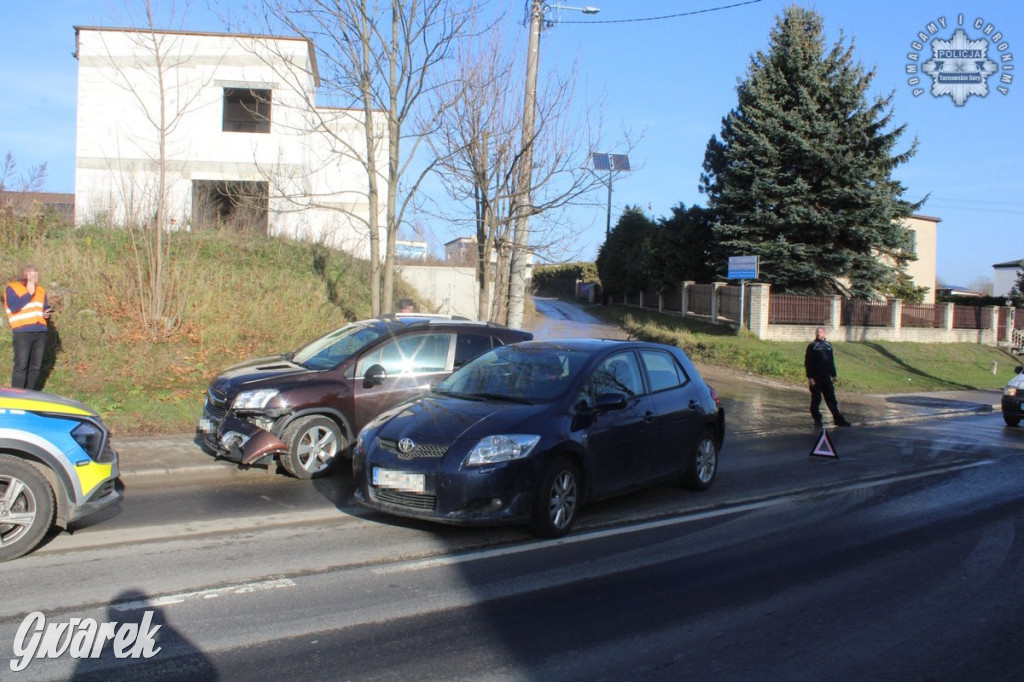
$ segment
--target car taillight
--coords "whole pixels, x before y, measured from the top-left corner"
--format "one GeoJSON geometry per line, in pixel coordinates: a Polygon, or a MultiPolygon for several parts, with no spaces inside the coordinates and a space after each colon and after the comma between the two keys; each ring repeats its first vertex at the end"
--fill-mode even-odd
{"type": "Polygon", "coordinates": [[[716,407],[721,408],[721,402],[719,396],[717,392],[714,388],[709,386],[710,394],[716,405],[716,407]]]}

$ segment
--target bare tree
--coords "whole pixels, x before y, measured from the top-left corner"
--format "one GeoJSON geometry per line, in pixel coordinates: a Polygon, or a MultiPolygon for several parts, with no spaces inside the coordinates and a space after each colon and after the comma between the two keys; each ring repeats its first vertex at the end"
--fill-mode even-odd
{"type": "MultiPolygon", "coordinates": [[[[477,3],[451,0],[264,0],[258,21],[270,33],[284,28],[310,40],[316,50],[320,87],[317,95],[336,108],[319,107],[310,101],[308,113],[314,128],[327,142],[333,155],[357,162],[365,172],[366,217],[352,214],[348,217],[364,221],[370,247],[372,314],[392,311],[396,242],[400,229],[431,164],[419,162],[417,152],[425,138],[431,134],[448,105],[434,97],[430,101],[436,108],[429,114],[422,114],[429,95],[443,85],[446,72],[438,68],[449,56],[455,42],[465,34],[477,12],[477,3]],[[350,127],[338,123],[357,121],[362,128],[362,141],[358,144],[345,133],[350,127]]],[[[298,206],[310,203],[310,197],[294,195],[298,206]]],[[[342,211],[352,211],[344,206],[335,206],[342,211]]]]}
{"type": "MultiPolygon", "coordinates": [[[[574,108],[576,68],[563,76],[552,70],[537,96],[532,138],[522,139],[523,101],[521,42],[508,46],[497,28],[479,39],[463,44],[451,67],[455,70],[448,90],[439,90],[435,95],[443,102],[456,102],[446,109],[437,134],[430,141],[437,160],[436,171],[451,198],[473,216],[478,250],[477,268],[480,291],[479,318],[520,326],[523,306],[512,306],[513,253],[542,255],[574,241],[572,227],[558,221],[543,222],[532,232],[529,244],[517,244],[513,228],[518,218],[556,214],[572,205],[592,202],[589,196],[602,180],[584,169],[589,152],[599,144],[600,122],[590,120],[597,107],[574,108]],[[530,204],[517,208],[517,203],[526,164],[532,174],[530,204]]],[[[455,223],[459,217],[448,216],[455,223]]]]}
{"type": "Polygon", "coordinates": [[[19,173],[16,161],[9,151],[0,163],[0,239],[8,249],[44,239],[46,233],[47,217],[50,212],[41,204],[35,201],[30,193],[42,191],[47,177],[47,167],[46,163],[30,167],[25,173],[19,173]]]}
{"type": "Polygon", "coordinates": [[[25,173],[18,174],[16,160],[9,150],[0,164],[0,192],[6,192],[10,191],[24,193],[41,191],[45,184],[47,173],[47,163],[32,167],[25,173]]]}
{"type": "Polygon", "coordinates": [[[986,296],[992,296],[994,291],[994,284],[991,278],[983,275],[974,278],[967,285],[968,290],[979,293],[986,296]]]}
{"type": "MultiPolygon", "coordinates": [[[[119,207],[116,214],[130,234],[133,249],[138,310],[142,321],[152,338],[160,339],[171,333],[179,321],[184,304],[179,287],[181,277],[174,253],[174,237],[187,222],[183,202],[171,201],[175,180],[169,171],[169,148],[176,147],[179,152],[187,145],[188,131],[181,129],[188,112],[196,106],[205,83],[196,82],[187,67],[194,53],[179,31],[163,29],[158,24],[183,26],[185,18],[173,3],[165,21],[161,21],[152,0],[142,0],[139,21],[129,18],[128,29],[116,31],[95,30],[95,38],[102,43],[101,54],[108,79],[126,94],[125,101],[133,111],[120,113],[116,118],[115,153],[109,156],[110,174],[115,178],[110,201],[119,207]]],[[[130,16],[134,7],[126,3],[130,16]]]]}

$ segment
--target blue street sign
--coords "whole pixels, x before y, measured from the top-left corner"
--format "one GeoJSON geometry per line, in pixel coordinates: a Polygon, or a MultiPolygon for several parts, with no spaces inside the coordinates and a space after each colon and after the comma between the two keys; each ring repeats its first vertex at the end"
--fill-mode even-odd
{"type": "Polygon", "coordinates": [[[751,280],[757,279],[759,274],[759,256],[730,256],[728,260],[728,279],[751,280]]]}

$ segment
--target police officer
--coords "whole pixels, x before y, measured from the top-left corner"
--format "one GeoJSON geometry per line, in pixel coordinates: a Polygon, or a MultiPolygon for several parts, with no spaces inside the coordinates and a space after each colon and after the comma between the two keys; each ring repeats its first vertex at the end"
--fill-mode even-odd
{"type": "Polygon", "coordinates": [[[834,389],[833,380],[836,376],[833,347],[826,340],[825,327],[818,327],[815,331],[815,340],[808,345],[805,354],[805,369],[811,395],[810,409],[816,428],[822,428],[822,416],[820,410],[820,405],[822,397],[831,413],[836,426],[852,426],[841,413],[838,407],[834,389]]]}
{"type": "Polygon", "coordinates": [[[4,306],[12,332],[13,356],[12,388],[24,388],[35,390],[41,369],[46,345],[47,326],[52,310],[43,287],[38,284],[39,276],[38,270],[32,265],[26,265],[21,268],[21,278],[10,282],[4,292],[4,306]]]}

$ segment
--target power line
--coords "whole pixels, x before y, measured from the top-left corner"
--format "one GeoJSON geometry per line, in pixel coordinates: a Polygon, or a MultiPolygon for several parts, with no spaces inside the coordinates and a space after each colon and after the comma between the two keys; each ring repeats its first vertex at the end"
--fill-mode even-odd
{"type": "Polygon", "coordinates": [[[941,196],[943,195],[933,194],[930,200],[952,203],[974,204],[986,206],[1004,206],[1016,208],[1024,208],[1024,202],[991,200],[987,199],[969,199],[941,196]]]}
{"type": "Polygon", "coordinates": [[[558,24],[615,24],[644,22],[671,19],[723,10],[758,3],[763,0],[748,0],[748,1],[728,5],[661,16],[618,20],[559,21],[558,24]]]}

